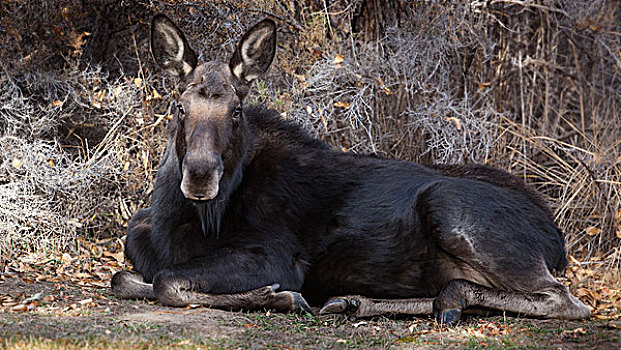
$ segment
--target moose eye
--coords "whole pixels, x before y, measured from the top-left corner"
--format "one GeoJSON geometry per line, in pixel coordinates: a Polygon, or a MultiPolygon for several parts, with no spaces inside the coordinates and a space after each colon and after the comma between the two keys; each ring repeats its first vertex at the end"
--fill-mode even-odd
{"type": "Polygon", "coordinates": [[[181,103],[179,103],[177,105],[178,111],[182,116],[185,113],[183,107],[181,103]]]}
{"type": "Polygon", "coordinates": [[[238,122],[241,117],[242,110],[240,106],[237,106],[233,112],[233,121],[238,122]]]}

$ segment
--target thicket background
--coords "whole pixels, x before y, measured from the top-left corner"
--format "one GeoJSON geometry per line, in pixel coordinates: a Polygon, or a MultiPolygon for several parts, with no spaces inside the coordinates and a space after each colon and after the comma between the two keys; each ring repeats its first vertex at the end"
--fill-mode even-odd
{"type": "Polygon", "coordinates": [[[619,278],[621,219],[621,2],[614,0],[466,1],[346,0],[243,0],[189,1],[185,0],[91,1],[67,0],[49,1],[1,0],[0,19],[0,264],[15,255],[34,251],[55,252],[80,250],[80,242],[121,241],[129,218],[139,208],[148,206],[156,167],[165,144],[164,134],[175,94],[175,82],[156,68],[149,53],[149,19],[156,13],[165,13],[179,24],[202,60],[227,60],[241,34],[254,22],[269,16],[279,24],[277,57],[268,74],[255,85],[249,100],[275,108],[339,150],[431,163],[482,163],[500,167],[523,178],[547,196],[565,233],[571,262],[604,267],[609,278],[619,278]]]}

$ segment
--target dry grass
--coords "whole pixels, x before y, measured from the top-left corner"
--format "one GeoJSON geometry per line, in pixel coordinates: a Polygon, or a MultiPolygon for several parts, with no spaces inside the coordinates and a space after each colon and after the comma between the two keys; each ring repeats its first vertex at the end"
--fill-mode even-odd
{"type": "Polygon", "coordinates": [[[224,59],[248,24],[267,15],[277,18],[281,27],[278,56],[268,76],[253,89],[251,100],[274,107],[335,147],[350,151],[425,162],[493,164],[523,177],[550,198],[560,225],[566,231],[569,254],[585,260],[604,259],[607,266],[619,266],[621,227],[621,53],[620,3],[611,0],[575,1],[404,2],[404,20],[396,26],[388,26],[380,39],[366,42],[350,34],[349,20],[360,2],[334,1],[329,9],[306,0],[297,7],[287,1],[234,2],[162,1],[140,1],[134,13],[121,3],[105,9],[108,23],[95,16],[96,0],[91,8],[74,0],[45,6],[19,0],[3,6],[4,13],[23,17],[23,21],[11,21],[1,30],[0,117],[0,249],[4,258],[23,251],[72,249],[77,237],[120,237],[131,213],[148,203],[154,171],[163,146],[166,118],[170,113],[174,82],[157,72],[148,53],[148,20],[153,13],[164,12],[179,21],[203,59],[224,59]],[[50,23],[36,26],[33,13],[50,23]],[[26,32],[40,33],[38,37],[24,37],[26,32]],[[100,52],[106,59],[93,63],[100,52]],[[83,31],[93,32],[91,36],[79,37],[83,31]],[[94,51],[104,46],[108,51],[94,51]]]}

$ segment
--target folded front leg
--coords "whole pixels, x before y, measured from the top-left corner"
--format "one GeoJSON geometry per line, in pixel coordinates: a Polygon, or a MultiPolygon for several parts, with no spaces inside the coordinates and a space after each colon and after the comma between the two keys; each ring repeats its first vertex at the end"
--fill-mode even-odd
{"type": "Polygon", "coordinates": [[[311,313],[311,309],[300,293],[289,291],[275,292],[280,286],[276,284],[243,292],[226,294],[214,294],[202,292],[198,286],[189,279],[177,276],[165,270],[155,275],[153,286],[154,293],[158,301],[165,305],[174,306],[184,306],[190,304],[199,304],[214,308],[229,310],[247,310],[270,309],[282,312],[307,312],[311,313]]]}
{"type": "Polygon", "coordinates": [[[194,290],[190,281],[178,278],[167,278],[160,275],[154,282],[154,284],[144,283],[141,275],[135,272],[121,271],[114,275],[112,282],[112,289],[116,296],[123,299],[142,299],[157,300],[164,305],[175,306],[185,306],[191,304],[198,304],[213,308],[228,310],[249,310],[268,309],[281,312],[312,313],[311,309],[300,293],[289,291],[277,291],[280,285],[276,284],[243,292],[226,294],[212,294],[194,290]]]}

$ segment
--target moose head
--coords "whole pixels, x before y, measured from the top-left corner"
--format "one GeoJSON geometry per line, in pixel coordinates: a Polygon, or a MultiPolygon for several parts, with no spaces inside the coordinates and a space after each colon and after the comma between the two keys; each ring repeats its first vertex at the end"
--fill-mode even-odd
{"type": "Polygon", "coordinates": [[[151,52],[157,64],[169,73],[179,79],[179,90],[178,109],[171,125],[169,144],[174,143],[181,173],[180,189],[185,197],[198,203],[204,203],[217,197],[225,183],[234,182],[250,141],[248,124],[244,114],[243,101],[253,81],[267,71],[274,57],[276,45],[276,27],[274,21],[266,19],[253,26],[242,37],[228,64],[214,61],[200,63],[181,30],[169,19],[161,14],[152,20],[151,35],[151,52]]]}

